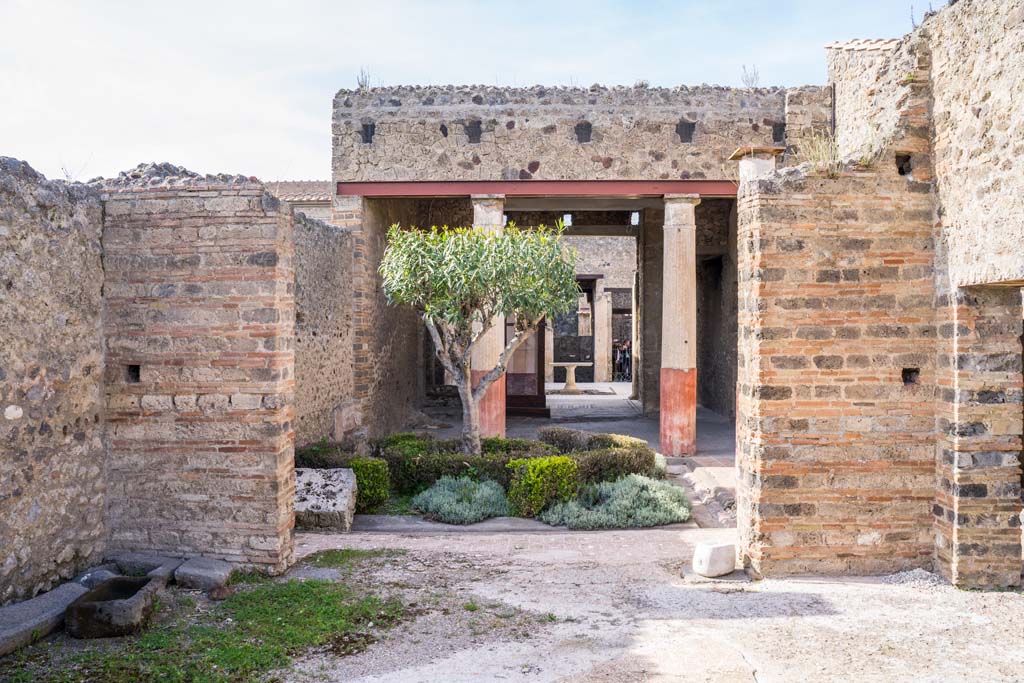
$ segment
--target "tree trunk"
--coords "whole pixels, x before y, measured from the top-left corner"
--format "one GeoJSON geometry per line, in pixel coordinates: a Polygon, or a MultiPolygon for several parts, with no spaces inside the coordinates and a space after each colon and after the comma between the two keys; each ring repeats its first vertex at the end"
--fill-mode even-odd
{"type": "Polygon", "coordinates": [[[479,408],[473,397],[473,391],[471,375],[471,370],[459,368],[463,372],[456,377],[463,410],[462,437],[462,444],[463,452],[467,454],[480,454],[482,450],[480,430],[479,408]]]}

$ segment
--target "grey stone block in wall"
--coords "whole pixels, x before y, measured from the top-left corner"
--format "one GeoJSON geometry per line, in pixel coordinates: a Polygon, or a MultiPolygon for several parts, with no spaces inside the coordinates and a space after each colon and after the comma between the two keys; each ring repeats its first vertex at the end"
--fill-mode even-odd
{"type": "Polygon", "coordinates": [[[21,647],[46,636],[60,626],[64,619],[65,609],[76,599],[87,592],[87,588],[78,583],[69,582],[32,599],[0,608],[0,656],[6,655],[21,647]]]}
{"type": "Polygon", "coordinates": [[[175,570],[174,577],[177,584],[185,588],[196,589],[207,591],[225,585],[234,570],[234,565],[224,561],[210,558],[198,557],[187,560],[175,570]]]}
{"type": "Polygon", "coordinates": [[[297,528],[350,531],[355,512],[357,488],[354,472],[350,469],[339,468],[334,469],[297,468],[296,473],[295,515],[297,528]]]}

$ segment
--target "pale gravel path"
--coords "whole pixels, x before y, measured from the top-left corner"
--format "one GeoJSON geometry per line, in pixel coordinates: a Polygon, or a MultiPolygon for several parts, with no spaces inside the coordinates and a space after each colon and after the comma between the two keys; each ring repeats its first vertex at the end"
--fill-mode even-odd
{"type": "Polygon", "coordinates": [[[284,680],[358,683],[519,681],[628,682],[634,681],[731,682],[831,681],[952,683],[958,681],[1024,681],[1024,597],[1019,593],[969,593],[913,577],[898,576],[894,585],[875,579],[769,580],[746,584],[686,584],[678,575],[697,541],[732,541],[733,529],[693,529],[582,533],[400,535],[396,534],[298,535],[299,555],[330,547],[405,548],[410,554],[389,562],[373,580],[411,590],[450,596],[450,605],[472,598],[486,608],[479,612],[430,613],[395,630],[363,654],[341,659],[322,655],[307,656],[284,680]]]}

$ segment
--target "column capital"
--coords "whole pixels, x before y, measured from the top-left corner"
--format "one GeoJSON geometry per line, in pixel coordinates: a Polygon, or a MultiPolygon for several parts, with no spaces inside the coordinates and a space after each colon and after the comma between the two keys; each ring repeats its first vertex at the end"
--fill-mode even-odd
{"type": "Polygon", "coordinates": [[[664,200],[666,204],[670,203],[681,203],[690,204],[695,206],[701,203],[701,195],[697,194],[664,194],[664,200]]]}

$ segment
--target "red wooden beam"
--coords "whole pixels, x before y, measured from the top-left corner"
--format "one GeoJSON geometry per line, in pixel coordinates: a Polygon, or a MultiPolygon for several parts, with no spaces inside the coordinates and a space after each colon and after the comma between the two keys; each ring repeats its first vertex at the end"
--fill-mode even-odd
{"type": "Polygon", "coordinates": [[[457,197],[494,194],[509,197],[658,197],[668,194],[695,194],[711,197],[736,197],[737,185],[727,180],[560,180],[483,181],[395,181],[337,182],[338,196],[361,196],[374,198],[457,197]]]}

